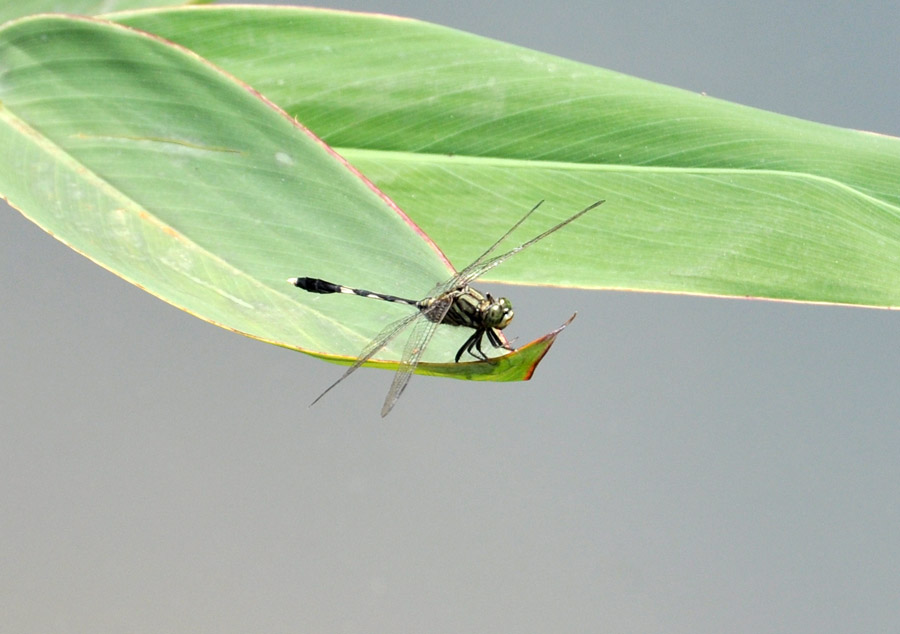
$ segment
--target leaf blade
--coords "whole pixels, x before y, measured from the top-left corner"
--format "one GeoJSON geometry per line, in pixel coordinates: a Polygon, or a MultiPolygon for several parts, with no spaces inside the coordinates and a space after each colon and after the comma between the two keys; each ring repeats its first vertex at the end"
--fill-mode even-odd
{"type": "MultiPolygon", "coordinates": [[[[0,28],[0,127],[6,168],[0,175],[0,189],[10,202],[60,240],[129,281],[191,313],[238,332],[287,347],[329,355],[354,354],[364,344],[373,323],[384,315],[384,306],[364,301],[358,306],[309,300],[284,281],[299,268],[317,268],[327,274],[355,275],[362,283],[375,285],[393,283],[430,288],[435,277],[448,277],[450,269],[434,248],[381,194],[290,118],[195,55],[146,34],[106,22],[62,16],[26,18],[0,28]],[[343,238],[345,253],[335,258],[328,240],[335,232],[343,238]]],[[[454,350],[453,337],[442,337],[433,358],[454,350]]],[[[461,374],[450,367],[440,374],[461,374]]]]}
{"type": "Polygon", "coordinates": [[[587,245],[573,230],[491,272],[491,281],[755,297],[890,307],[900,305],[900,274],[895,257],[900,213],[900,140],[830,127],[724,102],[434,25],[397,18],[306,9],[189,9],[117,18],[179,39],[253,84],[321,134],[405,208],[460,267],[477,253],[477,245],[511,224],[526,207],[545,197],[555,220],[595,199],[608,198],[607,209],[583,222],[610,260],[581,259],[556,267],[560,252],[580,255],[587,245]],[[239,51],[226,45],[230,38],[243,43],[239,51]],[[825,238],[836,240],[830,253],[825,238]]]}

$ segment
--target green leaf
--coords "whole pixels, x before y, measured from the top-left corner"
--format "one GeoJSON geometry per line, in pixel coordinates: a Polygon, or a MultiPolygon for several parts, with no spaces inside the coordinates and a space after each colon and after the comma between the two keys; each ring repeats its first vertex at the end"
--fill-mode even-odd
{"type": "Polygon", "coordinates": [[[6,0],[0,7],[0,24],[16,18],[43,13],[61,13],[83,15],[96,15],[102,13],[135,9],[190,4],[198,4],[210,0],[6,0]]]}
{"type": "MultiPolygon", "coordinates": [[[[360,286],[421,295],[453,272],[436,248],[389,201],[305,129],[250,90],[186,50],[132,29],[87,18],[42,15],[5,24],[0,34],[0,192],[24,214],[66,244],[147,291],[206,320],[253,337],[322,356],[354,357],[387,320],[407,313],[410,309],[349,296],[311,296],[287,284],[287,277],[310,274],[360,286]]],[[[552,337],[523,352],[509,355],[499,361],[423,366],[422,372],[467,378],[486,375],[503,381],[528,378],[537,360],[552,342],[552,337]]],[[[469,333],[443,327],[426,354],[431,362],[449,359],[469,333]]],[[[400,352],[388,349],[384,359],[397,359],[400,352]]]]}
{"type": "Polygon", "coordinates": [[[337,149],[411,215],[457,265],[464,265],[538,199],[548,199],[541,217],[529,222],[533,234],[598,198],[608,199],[603,209],[489,273],[491,281],[738,296],[882,306],[900,306],[900,140],[821,125],[737,105],[414,20],[322,10],[290,8],[208,7],[113,16],[118,20],[182,43],[257,88],[337,149]]]}

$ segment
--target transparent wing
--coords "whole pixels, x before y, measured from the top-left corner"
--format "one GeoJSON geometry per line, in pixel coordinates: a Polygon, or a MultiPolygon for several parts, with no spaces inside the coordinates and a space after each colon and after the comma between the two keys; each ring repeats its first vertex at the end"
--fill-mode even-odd
{"type": "MultiPolygon", "coordinates": [[[[467,284],[491,269],[497,266],[509,258],[577,219],[584,214],[602,204],[605,200],[600,200],[592,204],[565,220],[532,239],[502,254],[489,259],[485,259],[496,247],[499,241],[474,262],[458,274],[454,279],[459,286],[467,284]]],[[[501,241],[510,234],[512,230],[519,226],[537,207],[536,206],[518,222],[502,237],[501,241]]]]}
{"type": "Polygon", "coordinates": [[[465,285],[467,281],[460,281],[465,279],[472,280],[478,275],[469,276],[469,272],[476,268],[517,228],[545,201],[541,200],[535,206],[508,230],[493,244],[473,262],[447,280],[435,286],[426,297],[436,297],[453,289],[459,288],[465,285]]]}
{"type": "Polygon", "coordinates": [[[345,371],[343,375],[321,393],[315,400],[310,403],[310,407],[316,403],[331,390],[359,368],[387,345],[395,338],[404,331],[418,318],[424,318],[424,313],[418,311],[390,324],[381,331],[361,352],[354,363],[345,371]]]}
{"type": "Polygon", "coordinates": [[[384,418],[391,410],[408,384],[426,348],[437,328],[445,317],[453,301],[452,296],[446,296],[435,300],[433,304],[420,314],[424,318],[415,325],[404,349],[399,368],[395,374],[390,388],[386,396],[380,415],[384,418]]]}
{"type": "Polygon", "coordinates": [[[543,204],[544,200],[541,200],[508,230],[484,252],[470,264],[457,274],[456,278],[462,279],[472,270],[478,267],[482,262],[486,260],[495,249],[514,231],[543,204]]]}

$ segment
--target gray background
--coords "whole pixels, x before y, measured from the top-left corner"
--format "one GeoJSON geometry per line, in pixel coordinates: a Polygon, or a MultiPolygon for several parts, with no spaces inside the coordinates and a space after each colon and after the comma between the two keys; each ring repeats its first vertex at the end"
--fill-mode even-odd
{"type": "MultiPolygon", "coordinates": [[[[390,374],[363,370],[310,411],[305,405],[341,372],[338,367],[225,332],[168,306],[68,250],[13,211],[0,212],[0,351],[0,631],[5,632],[701,632],[897,632],[900,628],[900,426],[898,422],[900,315],[889,311],[639,294],[508,288],[518,311],[512,334],[528,341],[578,309],[579,315],[529,383],[499,386],[417,377],[386,422],[377,416],[390,374]]],[[[897,62],[900,14],[895,2],[614,3],[580,2],[352,2],[329,5],[418,17],[718,97],[835,125],[900,134],[897,62]]]]}

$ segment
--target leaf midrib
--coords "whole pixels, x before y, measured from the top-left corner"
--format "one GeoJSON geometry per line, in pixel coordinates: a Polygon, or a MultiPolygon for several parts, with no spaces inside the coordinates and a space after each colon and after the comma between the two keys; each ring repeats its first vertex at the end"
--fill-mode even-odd
{"type": "Polygon", "coordinates": [[[452,155],[351,147],[333,147],[342,156],[350,155],[364,159],[379,161],[392,161],[402,163],[427,163],[435,165],[487,165],[499,167],[522,169],[555,169],[559,170],[620,173],[708,175],[731,175],[792,178],[828,185],[847,192],[864,200],[900,214],[900,206],[873,196],[833,178],[801,171],[747,168],[646,166],[605,163],[601,164],[523,159],[488,156],[452,155]]]}

